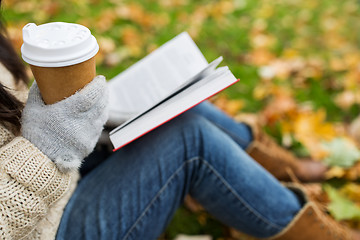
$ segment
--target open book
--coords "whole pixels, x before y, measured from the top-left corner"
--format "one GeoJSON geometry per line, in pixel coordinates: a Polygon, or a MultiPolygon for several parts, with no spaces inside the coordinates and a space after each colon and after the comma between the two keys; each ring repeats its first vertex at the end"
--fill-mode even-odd
{"type": "Polygon", "coordinates": [[[222,56],[209,64],[190,36],[185,31],[169,41],[109,81],[110,97],[110,114],[109,123],[123,123],[110,132],[110,138],[115,150],[122,147],[182,113],[228,87],[238,81],[233,75],[227,67],[217,67],[222,60],[222,56]]]}

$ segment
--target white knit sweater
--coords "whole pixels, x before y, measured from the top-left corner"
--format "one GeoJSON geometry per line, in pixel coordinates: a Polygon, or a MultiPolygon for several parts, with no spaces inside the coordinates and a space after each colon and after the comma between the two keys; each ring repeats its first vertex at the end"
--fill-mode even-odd
{"type": "MultiPolygon", "coordinates": [[[[78,173],[65,174],[59,171],[54,163],[30,142],[21,136],[16,136],[2,123],[0,123],[0,239],[42,239],[50,240],[55,238],[56,232],[64,209],[75,188],[78,177],[78,173]]],[[[0,82],[9,88],[13,89],[13,94],[21,100],[25,101],[27,95],[26,88],[23,84],[16,85],[12,75],[8,72],[4,66],[0,64],[0,82]]]]}

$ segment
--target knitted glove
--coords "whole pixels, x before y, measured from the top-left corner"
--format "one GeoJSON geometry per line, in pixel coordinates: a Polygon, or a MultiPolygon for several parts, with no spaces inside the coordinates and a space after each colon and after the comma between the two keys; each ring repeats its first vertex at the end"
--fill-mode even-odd
{"type": "Polygon", "coordinates": [[[22,135],[31,142],[52,160],[58,167],[63,172],[79,168],[83,159],[91,153],[100,135],[108,116],[107,106],[108,96],[108,90],[106,86],[106,79],[102,76],[97,76],[87,85],[82,89],[66,99],[50,105],[46,105],[43,101],[37,85],[35,81],[30,89],[28,100],[22,114],[22,135]]]}

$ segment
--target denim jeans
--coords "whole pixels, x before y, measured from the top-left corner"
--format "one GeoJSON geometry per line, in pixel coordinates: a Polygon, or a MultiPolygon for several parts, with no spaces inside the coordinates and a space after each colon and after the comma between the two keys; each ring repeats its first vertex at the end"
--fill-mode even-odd
{"type": "Polygon", "coordinates": [[[66,207],[58,230],[57,239],[104,239],[108,240],[117,239],[149,240],[156,239],[164,230],[186,195],[189,194],[194,198],[214,216],[224,223],[248,234],[258,237],[270,237],[281,231],[293,218],[301,207],[299,201],[293,193],[282,185],[242,150],[252,141],[250,129],[246,125],[237,123],[207,102],[205,102],[172,120],[112,154],[94,152],[85,163],[92,163],[92,169],[85,171],[75,192],[66,207]]]}

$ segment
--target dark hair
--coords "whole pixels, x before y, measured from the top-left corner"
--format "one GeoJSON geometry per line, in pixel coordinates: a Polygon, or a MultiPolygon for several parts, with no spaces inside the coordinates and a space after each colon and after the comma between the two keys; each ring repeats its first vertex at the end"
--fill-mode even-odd
{"type": "MultiPolygon", "coordinates": [[[[1,13],[1,0],[0,1],[0,61],[7,69],[13,76],[16,82],[22,81],[26,83],[28,82],[28,78],[23,64],[8,38],[8,36],[1,13]]],[[[15,126],[18,131],[20,128],[20,122],[21,112],[23,107],[23,103],[22,103],[7,90],[7,88],[0,83],[0,123],[7,122],[15,126]]]]}

